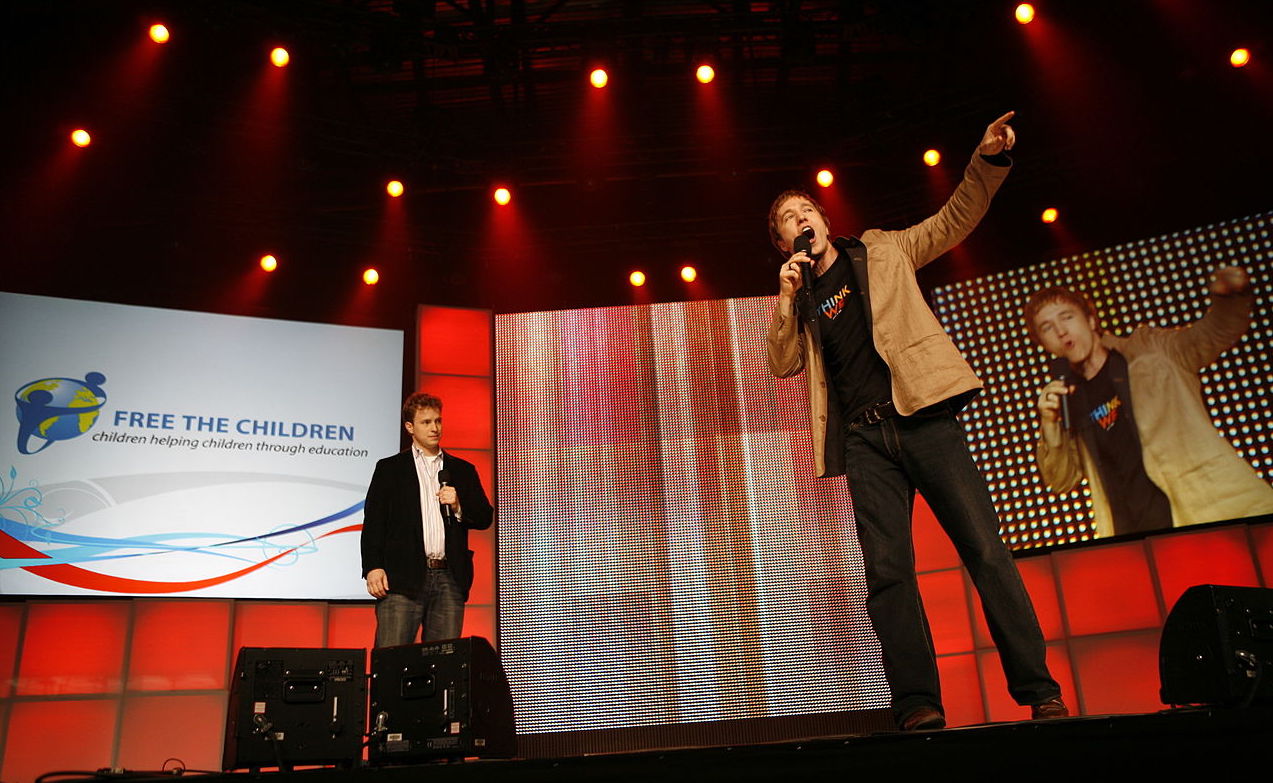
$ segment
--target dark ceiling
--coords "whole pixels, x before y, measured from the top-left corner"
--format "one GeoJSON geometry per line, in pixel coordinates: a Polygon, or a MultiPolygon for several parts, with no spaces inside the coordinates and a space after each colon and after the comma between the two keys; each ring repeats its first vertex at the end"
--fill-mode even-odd
{"type": "Polygon", "coordinates": [[[1157,1],[1036,2],[1041,19],[1027,28],[1012,20],[1013,3],[982,0],[793,0],[770,2],[312,0],[195,0],[163,2],[29,0],[2,4],[6,139],[0,230],[4,231],[4,290],[170,307],[409,329],[417,303],[489,308],[502,312],[627,304],[637,300],[625,277],[631,268],[648,272],[644,301],[771,294],[776,262],[763,225],[770,198],[787,187],[812,188],[813,171],[830,164],[840,177],[829,201],[839,231],[905,226],[937,208],[988,121],[1010,108],[1018,111],[1016,169],[964,253],[924,270],[927,286],[1269,209],[1273,127],[1273,3],[1157,1]],[[690,78],[698,58],[710,58],[720,76],[708,89],[690,78]],[[292,65],[278,72],[264,62],[269,46],[282,43],[292,52],[292,65]],[[160,48],[144,39],[151,21],[168,23],[174,40],[160,48]],[[499,212],[488,195],[496,182],[514,187],[514,204],[499,212]],[[612,83],[602,94],[586,85],[593,64],[608,66],[612,83]],[[1230,68],[1227,54],[1238,44],[1251,47],[1255,61],[1245,69],[1230,68]],[[71,149],[65,135],[79,125],[94,130],[93,146],[71,149]],[[381,188],[391,175],[406,182],[407,196],[391,204],[381,188]],[[284,261],[268,280],[253,264],[267,250],[284,261]],[[382,269],[382,284],[365,290],[357,275],[369,263],[382,269]],[[701,283],[687,287],[675,274],[685,261],[699,266],[701,283]],[[932,145],[946,154],[939,171],[922,166],[919,155],[932,145]],[[1049,227],[1037,219],[1044,206],[1059,206],[1063,220],[1049,227]]]}

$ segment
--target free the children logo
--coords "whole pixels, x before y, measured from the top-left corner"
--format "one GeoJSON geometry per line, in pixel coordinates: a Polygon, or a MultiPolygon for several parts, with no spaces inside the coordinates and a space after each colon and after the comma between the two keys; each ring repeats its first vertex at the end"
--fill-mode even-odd
{"type": "Polygon", "coordinates": [[[15,394],[16,412],[18,423],[17,447],[20,453],[27,455],[39,453],[58,441],[70,440],[85,434],[94,426],[107,397],[102,387],[107,377],[101,372],[87,372],[83,380],[57,377],[32,381],[19,388],[15,394]]]}

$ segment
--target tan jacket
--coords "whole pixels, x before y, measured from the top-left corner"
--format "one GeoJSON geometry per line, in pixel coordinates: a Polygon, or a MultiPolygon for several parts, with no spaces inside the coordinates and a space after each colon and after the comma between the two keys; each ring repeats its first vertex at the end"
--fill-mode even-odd
{"type": "MultiPolygon", "coordinates": [[[[965,403],[982,385],[924,300],[914,273],[964,239],[980,221],[1010,167],[996,166],[975,153],[954,193],[936,214],[910,228],[894,231],[871,229],[862,234],[861,241],[837,239],[838,263],[851,263],[868,312],[874,346],[891,371],[892,400],[900,414],[907,415],[938,402],[963,395],[965,403]]],[[[817,476],[828,477],[844,474],[842,423],[833,397],[829,397],[822,353],[815,336],[810,338],[798,315],[792,312],[789,303],[779,298],[767,336],[768,369],[777,377],[790,377],[806,369],[809,387],[812,438],[817,476]]]]}
{"type": "MultiPolygon", "coordinates": [[[[1130,394],[1147,475],[1170,500],[1174,527],[1273,513],[1273,490],[1216,430],[1202,399],[1198,371],[1216,360],[1222,352],[1234,345],[1249,327],[1254,294],[1216,297],[1206,316],[1189,326],[1173,329],[1141,327],[1125,338],[1106,334],[1100,338],[1107,348],[1118,351],[1127,359],[1130,394]]],[[[1066,431],[1060,447],[1050,447],[1040,433],[1037,458],[1042,479],[1056,493],[1072,491],[1084,477],[1088,480],[1098,537],[1115,534],[1106,491],[1084,443],[1066,431]]]]}

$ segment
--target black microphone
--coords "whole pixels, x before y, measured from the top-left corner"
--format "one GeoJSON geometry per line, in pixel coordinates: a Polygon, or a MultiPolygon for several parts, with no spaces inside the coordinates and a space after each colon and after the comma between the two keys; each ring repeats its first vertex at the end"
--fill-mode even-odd
{"type": "MultiPolygon", "coordinates": [[[[437,476],[440,488],[444,488],[450,485],[450,475],[448,469],[440,469],[437,476]]],[[[450,504],[440,504],[444,522],[448,523],[453,522],[453,512],[450,504]]]]}
{"type": "MultiPolygon", "coordinates": [[[[1075,380],[1069,361],[1064,357],[1058,357],[1052,361],[1052,373],[1055,379],[1065,382],[1068,388],[1075,380]]],[[[1063,428],[1067,431],[1072,429],[1071,422],[1068,393],[1063,393],[1060,398],[1063,428]]]]}
{"type": "Polygon", "coordinates": [[[793,241],[793,254],[803,252],[810,257],[810,261],[801,263],[803,287],[811,289],[813,282],[812,259],[812,243],[815,237],[815,232],[812,226],[806,226],[793,241]]]}

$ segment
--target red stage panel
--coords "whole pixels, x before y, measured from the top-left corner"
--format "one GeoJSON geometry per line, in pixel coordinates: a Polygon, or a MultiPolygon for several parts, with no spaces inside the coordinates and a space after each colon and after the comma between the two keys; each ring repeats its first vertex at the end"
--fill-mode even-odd
{"type": "Polygon", "coordinates": [[[491,358],[493,341],[492,334],[492,316],[490,311],[439,307],[421,306],[418,310],[417,341],[419,346],[418,369],[420,373],[441,373],[480,376],[490,376],[492,372],[491,358]]]}
{"type": "Polygon", "coordinates": [[[496,631],[495,610],[494,606],[466,605],[463,628],[461,636],[480,636],[486,638],[494,645],[496,640],[496,631]]]}
{"type": "Polygon", "coordinates": [[[224,693],[209,694],[129,696],[124,701],[117,766],[133,769],[159,770],[166,759],[177,757],[190,769],[216,770],[220,767],[225,720],[226,698],[224,693]]]}
{"type": "Polygon", "coordinates": [[[474,450],[459,448],[450,448],[448,444],[444,444],[445,450],[474,464],[488,498],[495,504],[494,492],[493,452],[489,450],[474,450]]]}
{"type": "MultiPolygon", "coordinates": [[[[1064,631],[1051,558],[1035,556],[1015,560],[1016,564],[1034,606],[1045,640],[1057,640],[1064,638],[1064,631]]],[[[977,599],[974,603],[974,641],[978,649],[993,645],[980,603],[977,599]]]]}
{"type": "Polygon", "coordinates": [[[1111,714],[1152,712],[1163,708],[1158,695],[1159,684],[1158,651],[1160,632],[1156,630],[1071,640],[1072,663],[1075,677],[1081,689],[1081,698],[1085,714],[1111,714]]]}
{"type": "Polygon", "coordinates": [[[964,584],[964,572],[960,569],[918,575],[921,594],[928,617],[936,652],[940,655],[973,651],[973,645],[967,595],[964,584]]]}
{"type": "Polygon", "coordinates": [[[16,691],[16,695],[43,695],[88,694],[117,692],[121,689],[125,642],[131,603],[124,601],[73,603],[29,603],[16,691]]]}
{"type": "Polygon", "coordinates": [[[1254,554],[1260,568],[1260,572],[1264,575],[1264,587],[1273,587],[1273,525],[1263,525],[1249,529],[1254,543],[1254,554]]]}
{"type": "Polygon", "coordinates": [[[313,603],[262,603],[241,601],[235,604],[235,622],[231,660],[235,660],[239,647],[325,647],[325,605],[313,603]]]}
{"type": "Polygon", "coordinates": [[[1188,587],[1199,584],[1217,584],[1256,587],[1260,585],[1247,535],[1247,528],[1243,526],[1193,532],[1181,532],[1174,535],[1151,538],[1149,542],[1165,606],[1169,609],[1188,587]]]}
{"type": "Polygon", "coordinates": [[[376,623],[374,602],[366,604],[333,604],[328,607],[327,647],[336,648],[364,648],[368,650],[364,663],[370,670],[370,649],[374,646],[376,623]]]}
{"type": "Polygon", "coordinates": [[[469,531],[469,544],[474,553],[474,580],[470,594],[469,601],[476,604],[493,604],[495,599],[494,528],[481,531],[469,531]]]}
{"type": "Polygon", "coordinates": [[[1161,626],[1163,620],[1150,572],[1144,543],[1136,542],[1057,553],[1053,556],[1061,587],[1063,604],[1070,634],[1074,636],[1161,626]]]}
{"type": "Polygon", "coordinates": [[[942,698],[948,725],[953,726],[984,723],[985,719],[981,680],[977,668],[975,654],[968,654],[938,657],[937,661],[942,689],[942,698]]]}
{"type": "MultiPolygon", "coordinates": [[[[986,688],[988,720],[994,722],[1023,720],[1030,717],[1029,708],[1018,705],[1008,692],[1006,681],[997,651],[979,652],[978,659],[981,675],[986,688]]],[[[1079,705],[1067,649],[1064,643],[1056,643],[1047,646],[1047,661],[1049,670],[1062,689],[1062,697],[1071,710],[1071,714],[1078,714],[1079,705]]]]}
{"type": "Polygon", "coordinates": [[[227,653],[230,629],[231,603],[225,600],[136,600],[127,683],[127,689],[144,691],[175,690],[226,689],[228,668],[227,653]]]}
{"type": "Polygon", "coordinates": [[[927,503],[921,495],[917,494],[913,514],[913,534],[916,568],[919,573],[959,567],[961,563],[953,544],[940,526],[927,503]]]}
{"type": "Polygon", "coordinates": [[[416,389],[440,397],[443,405],[443,447],[470,449],[493,449],[493,397],[492,380],[487,377],[475,377],[421,374],[417,379],[416,389]]]}
{"type": "Polygon", "coordinates": [[[118,714],[118,700],[99,699],[17,702],[12,704],[0,774],[0,779],[14,783],[29,783],[44,773],[59,770],[94,770],[112,765],[112,754],[118,714]]]}
{"type": "Polygon", "coordinates": [[[0,604],[0,698],[5,698],[11,695],[18,656],[18,646],[23,615],[23,604],[0,604]]]}

